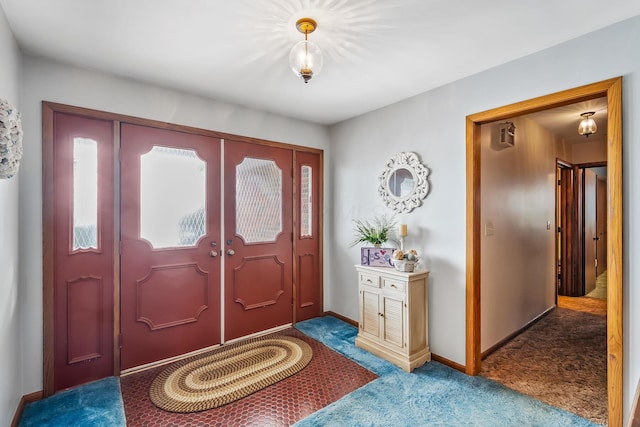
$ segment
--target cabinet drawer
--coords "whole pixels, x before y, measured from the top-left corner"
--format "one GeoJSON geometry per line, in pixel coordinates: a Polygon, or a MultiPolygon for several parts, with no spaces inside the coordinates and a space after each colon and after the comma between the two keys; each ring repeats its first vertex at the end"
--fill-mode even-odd
{"type": "Polygon", "coordinates": [[[387,290],[404,293],[406,289],[406,282],[389,279],[385,278],[383,281],[383,288],[387,290]]]}
{"type": "Polygon", "coordinates": [[[379,288],[380,286],[380,277],[376,275],[359,272],[359,283],[363,285],[371,286],[379,288]]]}

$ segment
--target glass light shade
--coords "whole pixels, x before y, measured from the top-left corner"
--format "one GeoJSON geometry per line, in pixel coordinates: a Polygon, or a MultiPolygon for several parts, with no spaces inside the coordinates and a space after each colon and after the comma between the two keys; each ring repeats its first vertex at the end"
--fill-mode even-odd
{"type": "Polygon", "coordinates": [[[580,135],[584,135],[587,137],[592,134],[593,134],[597,131],[597,127],[596,123],[594,119],[590,117],[583,119],[580,123],[578,129],[578,131],[580,135]]]}
{"type": "Polygon", "coordinates": [[[298,76],[304,79],[305,83],[307,83],[314,76],[318,75],[322,69],[323,63],[323,56],[319,47],[315,44],[306,40],[294,44],[290,52],[289,59],[290,66],[293,72],[298,76]]]}

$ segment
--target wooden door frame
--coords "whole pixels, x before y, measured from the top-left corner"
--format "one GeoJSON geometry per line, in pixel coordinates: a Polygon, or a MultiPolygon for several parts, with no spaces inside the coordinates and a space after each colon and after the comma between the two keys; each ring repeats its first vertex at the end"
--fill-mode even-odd
{"type": "MultiPolygon", "coordinates": [[[[79,115],[91,118],[113,121],[114,129],[113,147],[114,151],[115,194],[114,231],[119,243],[120,223],[119,216],[120,192],[120,126],[123,122],[133,124],[183,132],[229,140],[233,140],[261,145],[292,149],[294,160],[296,152],[306,152],[315,153],[320,156],[320,184],[318,189],[320,203],[319,212],[323,213],[324,189],[323,183],[324,151],[316,148],[265,140],[164,122],[47,101],[42,101],[42,161],[43,257],[43,366],[43,397],[54,395],[54,297],[53,286],[54,282],[53,227],[55,194],[53,190],[54,174],[53,162],[54,148],[54,114],[58,112],[79,115]]],[[[120,374],[120,262],[119,245],[114,244],[114,375],[120,374]]],[[[323,265],[323,216],[318,216],[319,225],[320,283],[321,292],[320,301],[320,312],[322,312],[324,285],[322,273],[323,265]]],[[[295,213],[296,202],[294,194],[294,228],[296,219],[295,213]]],[[[296,298],[294,284],[293,298],[296,298]]],[[[296,184],[294,176],[294,189],[296,184]]],[[[294,245],[294,258],[296,254],[294,245]]]]}
{"type": "Polygon", "coordinates": [[[607,254],[608,261],[607,278],[608,282],[607,299],[607,351],[608,425],[612,427],[623,426],[623,264],[622,227],[623,223],[622,198],[622,76],[603,81],[470,115],[466,117],[466,284],[466,374],[477,375],[481,366],[480,315],[481,267],[481,223],[480,219],[481,205],[481,146],[480,129],[482,124],[540,111],[607,96],[607,254]]]}

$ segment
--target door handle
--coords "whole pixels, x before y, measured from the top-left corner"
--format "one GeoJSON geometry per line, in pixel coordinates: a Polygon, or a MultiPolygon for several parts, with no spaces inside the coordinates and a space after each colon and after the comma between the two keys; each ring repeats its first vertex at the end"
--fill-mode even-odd
{"type": "Polygon", "coordinates": [[[210,251],[210,255],[213,259],[214,258],[218,256],[218,252],[216,250],[212,250],[210,251]]]}
{"type": "Polygon", "coordinates": [[[227,255],[229,256],[233,256],[235,253],[236,252],[232,249],[228,249],[227,251],[227,255]]]}

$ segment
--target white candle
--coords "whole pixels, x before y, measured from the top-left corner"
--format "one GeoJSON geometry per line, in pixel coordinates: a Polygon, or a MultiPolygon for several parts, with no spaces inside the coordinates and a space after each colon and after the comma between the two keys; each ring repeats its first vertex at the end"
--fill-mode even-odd
{"type": "Polygon", "coordinates": [[[406,237],[408,235],[407,226],[406,224],[401,224],[400,227],[400,233],[399,233],[401,237],[406,237]]]}

